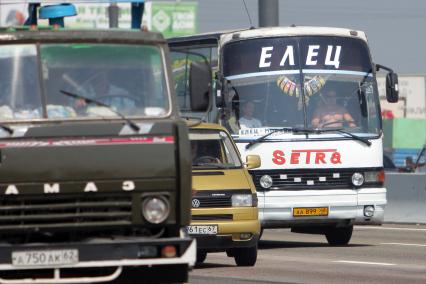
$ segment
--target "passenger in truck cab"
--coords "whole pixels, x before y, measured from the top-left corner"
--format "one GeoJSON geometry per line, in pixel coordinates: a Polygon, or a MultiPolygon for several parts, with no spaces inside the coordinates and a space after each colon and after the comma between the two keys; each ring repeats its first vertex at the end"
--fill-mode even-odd
{"type": "Polygon", "coordinates": [[[328,89],[323,96],[324,100],[318,102],[313,114],[311,123],[313,127],[342,127],[347,126],[352,127],[356,127],[355,121],[351,115],[345,107],[341,106],[337,103],[337,94],[335,90],[331,89],[328,89]]]}
{"type": "Polygon", "coordinates": [[[254,117],[255,108],[255,104],[251,101],[248,101],[243,104],[242,109],[242,115],[239,120],[240,127],[243,128],[258,128],[262,126],[261,121],[254,117]]]}

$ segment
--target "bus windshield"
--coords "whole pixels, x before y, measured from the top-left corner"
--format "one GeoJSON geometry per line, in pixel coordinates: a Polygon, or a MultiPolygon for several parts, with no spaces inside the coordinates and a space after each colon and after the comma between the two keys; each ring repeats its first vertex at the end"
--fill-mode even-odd
{"type": "Polygon", "coordinates": [[[314,129],[337,128],[354,133],[363,134],[367,136],[379,134],[380,128],[380,116],[377,87],[367,46],[363,41],[351,38],[323,36],[306,36],[302,37],[269,38],[242,40],[225,44],[222,55],[222,66],[223,74],[227,81],[226,110],[222,123],[234,134],[255,133],[249,129],[292,127],[314,129]]]}

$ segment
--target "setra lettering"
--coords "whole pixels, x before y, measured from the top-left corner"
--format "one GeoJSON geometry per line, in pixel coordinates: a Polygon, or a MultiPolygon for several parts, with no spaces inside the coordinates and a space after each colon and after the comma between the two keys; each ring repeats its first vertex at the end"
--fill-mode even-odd
{"type": "Polygon", "coordinates": [[[273,152],[273,160],[272,158],[273,163],[278,164],[276,165],[281,165],[285,164],[284,152],[280,150],[277,150],[273,152]]]}
{"type": "MultiPolygon", "coordinates": [[[[318,164],[342,164],[342,158],[341,153],[336,150],[338,149],[304,149],[302,150],[292,150],[291,153],[288,153],[289,160],[289,164],[294,165],[298,165],[303,164],[307,165],[318,164]]],[[[287,155],[281,150],[275,150],[272,154],[272,162],[277,165],[283,165],[287,163],[285,156],[287,155]]]]}

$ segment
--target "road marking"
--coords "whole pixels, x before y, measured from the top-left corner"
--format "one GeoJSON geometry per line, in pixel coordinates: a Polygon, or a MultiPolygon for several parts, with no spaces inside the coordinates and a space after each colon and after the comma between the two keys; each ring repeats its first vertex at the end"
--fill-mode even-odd
{"type": "Polygon", "coordinates": [[[337,261],[333,261],[331,262],[341,263],[356,264],[371,265],[388,266],[392,266],[397,264],[389,263],[369,262],[353,261],[343,260],[339,260],[337,261]]]}
{"type": "Polygon", "coordinates": [[[380,243],[380,245],[394,245],[407,246],[411,246],[426,247],[426,244],[417,244],[401,243],[380,243]]]}
{"type": "Polygon", "coordinates": [[[426,228],[409,228],[391,227],[384,227],[366,226],[355,226],[356,229],[363,229],[388,230],[408,231],[426,231],[426,228]]]}

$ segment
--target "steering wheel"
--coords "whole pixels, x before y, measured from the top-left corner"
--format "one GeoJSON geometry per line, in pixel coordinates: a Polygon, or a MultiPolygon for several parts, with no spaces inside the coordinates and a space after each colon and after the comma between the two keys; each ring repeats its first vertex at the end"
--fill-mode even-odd
{"type": "Polygon", "coordinates": [[[207,156],[202,156],[198,157],[194,160],[194,164],[204,164],[215,163],[220,164],[221,162],[218,158],[211,156],[205,155],[207,156]]]}
{"type": "Polygon", "coordinates": [[[322,126],[320,127],[324,127],[335,124],[341,124],[345,127],[349,127],[349,126],[352,122],[355,126],[353,127],[356,127],[356,124],[354,120],[346,120],[342,119],[341,120],[331,121],[320,125],[322,126]]]}

